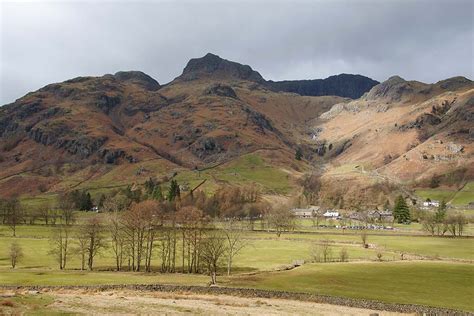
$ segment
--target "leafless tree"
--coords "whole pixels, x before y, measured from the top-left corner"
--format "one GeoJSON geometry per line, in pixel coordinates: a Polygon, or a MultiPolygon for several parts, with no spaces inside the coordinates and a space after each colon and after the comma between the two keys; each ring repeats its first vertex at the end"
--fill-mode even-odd
{"type": "Polygon", "coordinates": [[[114,254],[116,267],[117,271],[120,271],[122,268],[125,250],[125,234],[121,214],[117,212],[113,212],[107,215],[107,229],[110,234],[111,240],[111,247],[114,254]]]}
{"type": "Polygon", "coordinates": [[[60,194],[58,197],[58,205],[61,219],[64,223],[66,225],[72,225],[75,221],[75,216],[74,212],[75,208],[74,203],[69,194],[60,194]]]}
{"type": "Polygon", "coordinates": [[[14,269],[23,256],[22,248],[21,247],[17,242],[13,242],[10,246],[9,256],[12,268],[14,269]]]}
{"type": "Polygon", "coordinates": [[[232,265],[234,257],[245,247],[248,245],[248,240],[244,239],[244,234],[245,232],[241,224],[241,222],[233,220],[229,220],[224,227],[224,234],[226,239],[227,245],[227,275],[231,274],[232,265]]]}
{"type": "Polygon", "coordinates": [[[74,241],[78,247],[72,252],[76,252],[80,257],[81,261],[81,270],[85,270],[87,251],[88,241],[88,237],[87,235],[83,233],[82,229],[79,229],[78,233],[74,236],[74,241]]]}
{"type": "Polygon", "coordinates": [[[280,206],[269,211],[266,215],[266,219],[269,227],[276,231],[277,236],[280,237],[281,233],[290,231],[294,230],[296,225],[294,216],[289,207],[284,206],[280,206]]]}
{"type": "Polygon", "coordinates": [[[177,222],[180,226],[182,241],[182,269],[183,273],[186,269],[188,273],[194,272],[195,274],[199,269],[199,253],[202,236],[206,223],[203,212],[195,206],[186,206],[179,209],[176,215],[177,222]]]}
{"type": "Polygon", "coordinates": [[[103,229],[101,220],[96,216],[90,218],[80,227],[79,231],[80,239],[84,239],[85,249],[85,253],[87,256],[87,261],[88,269],[92,271],[95,256],[105,247],[105,242],[103,233],[103,229]]]}
{"type": "Polygon", "coordinates": [[[324,239],[319,242],[314,244],[313,246],[311,255],[312,255],[314,261],[319,262],[327,262],[331,261],[332,251],[331,245],[331,241],[327,239],[324,239]]]}
{"type": "Polygon", "coordinates": [[[158,202],[153,200],[148,200],[133,205],[124,215],[123,220],[123,225],[126,241],[129,251],[131,262],[131,269],[135,271],[140,271],[143,260],[145,263],[145,268],[148,272],[151,268],[151,261],[154,244],[156,237],[156,226],[161,226],[162,218],[158,202]]]}
{"type": "Polygon", "coordinates": [[[429,233],[433,236],[435,235],[437,225],[435,216],[433,215],[435,214],[424,214],[421,220],[422,227],[423,229],[424,230],[429,233]]]}
{"type": "Polygon", "coordinates": [[[50,207],[49,205],[43,204],[38,207],[38,211],[40,218],[42,218],[45,224],[48,225],[50,221],[51,214],[50,207]]]}
{"type": "Polygon", "coordinates": [[[322,216],[323,212],[320,208],[319,210],[314,210],[313,209],[311,218],[313,227],[319,228],[320,219],[324,216],[322,216]]]}
{"type": "Polygon", "coordinates": [[[362,230],[361,234],[360,235],[362,243],[362,245],[364,248],[368,248],[367,239],[368,241],[368,235],[366,230],[362,230]]]}
{"type": "Polygon", "coordinates": [[[461,213],[456,213],[458,214],[450,214],[445,220],[445,224],[448,230],[452,235],[454,237],[458,236],[462,236],[464,228],[464,227],[468,222],[465,216],[461,213]]]}
{"type": "Polygon", "coordinates": [[[12,232],[13,237],[16,237],[16,230],[17,226],[24,222],[24,211],[18,199],[14,198],[14,199],[7,200],[3,205],[4,211],[3,209],[6,224],[8,225],[12,232]]]}
{"type": "Polygon", "coordinates": [[[216,284],[217,280],[216,278],[218,269],[225,256],[227,250],[225,237],[221,231],[217,230],[210,230],[202,242],[200,255],[202,259],[202,262],[206,265],[208,270],[211,277],[211,284],[216,284]]]}
{"type": "Polygon", "coordinates": [[[343,249],[342,247],[339,254],[339,258],[341,262],[347,262],[349,259],[349,255],[347,249],[343,247],[343,249]]]}
{"type": "Polygon", "coordinates": [[[71,226],[69,225],[61,224],[53,229],[50,240],[50,248],[51,248],[49,253],[55,256],[61,270],[65,269],[69,252],[69,243],[71,226]]]}

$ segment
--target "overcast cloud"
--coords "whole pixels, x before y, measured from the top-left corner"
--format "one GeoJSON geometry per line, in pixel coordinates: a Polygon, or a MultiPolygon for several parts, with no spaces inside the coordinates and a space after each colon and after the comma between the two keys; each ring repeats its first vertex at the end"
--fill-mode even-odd
{"type": "Polygon", "coordinates": [[[121,70],[142,70],[164,84],[180,74],[189,59],[211,52],[227,59],[250,65],[267,79],[275,80],[324,78],[338,73],[358,73],[382,81],[395,74],[411,80],[433,82],[458,75],[473,79],[474,13],[473,0],[428,1],[392,0],[314,1],[205,1],[137,1],[31,2],[2,2],[1,7],[1,61],[0,104],[8,103],[47,84],[85,75],[100,75],[121,70]]]}

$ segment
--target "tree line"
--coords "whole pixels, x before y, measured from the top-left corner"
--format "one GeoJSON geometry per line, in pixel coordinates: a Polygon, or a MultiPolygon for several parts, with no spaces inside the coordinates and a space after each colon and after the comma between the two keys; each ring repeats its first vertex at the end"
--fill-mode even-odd
{"type": "MultiPolygon", "coordinates": [[[[218,270],[226,270],[227,274],[231,274],[235,258],[249,242],[244,236],[245,230],[254,229],[256,220],[266,221],[267,228],[274,229],[278,236],[283,232],[294,228],[294,219],[288,208],[274,209],[261,198],[260,190],[253,186],[240,188],[234,187],[222,187],[210,196],[201,191],[183,194],[177,182],[172,180],[166,191],[157,183],[151,179],[145,183],[143,189],[130,187],[99,198],[101,213],[78,217],[78,213],[90,198],[90,194],[83,192],[66,193],[58,196],[57,207],[52,213],[47,207],[41,208],[44,223],[51,228],[50,247],[48,254],[54,257],[59,269],[66,269],[71,258],[75,257],[80,259],[81,269],[94,270],[97,256],[107,250],[113,254],[115,271],[159,271],[165,273],[208,273],[211,277],[211,283],[215,283],[218,270]]],[[[17,198],[2,202],[3,220],[12,230],[12,235],[16,236],[16,226],[27,223],[26,214],[17,198]]],[[[18,243],[14,242],[10,248],[13,268],[23,255],[18,243]]]]}

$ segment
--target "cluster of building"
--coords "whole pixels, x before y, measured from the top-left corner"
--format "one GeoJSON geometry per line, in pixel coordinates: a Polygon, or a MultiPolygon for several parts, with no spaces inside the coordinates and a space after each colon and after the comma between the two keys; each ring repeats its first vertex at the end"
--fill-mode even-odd
{"type": "Polygon", "coordinates": [[[372,210],[357,212],[348,213],[344,211],[329,209],[323,211],[320,207],[316,206],[311,206],[307,208],[295,208],[291,210],[296,217],[301,218],[314,218],[318,217],[320,218],[338,220],[347,219],[365,222],[371,221],[372,222],[381,222],[386,223],[395,221],[394,219],[392,211],[386,210],[381,211],[376,209],[372,210]]]}

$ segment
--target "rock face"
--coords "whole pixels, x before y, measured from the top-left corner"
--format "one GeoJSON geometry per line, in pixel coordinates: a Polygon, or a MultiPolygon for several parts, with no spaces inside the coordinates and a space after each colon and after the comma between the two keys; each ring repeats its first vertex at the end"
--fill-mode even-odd
{"type": "Polygon", "coordinates": [[[253,70],[250,66],[241,64],[224,59],[223,59],[216,55],[209,53],[201,58],[194,58],[190,60],[184,69],[182,75],[178,78],[185,81],[200,79],[208,77],[211,77],[215,79],[227,79],[244,80],[262,83],[265,82],[263,78],[258,72],[253,70]]]}
{"type": "Polygon", "coordinates": [[[204,94],[207,95],[213,95],[232,98],[237,99],[237,96],[235,92],[230,86],[221,84],[214,84],[206,89],[204,94]]]}
{"type": "Polygon", "coordinates": [[[281,91],[297,93],[301,95],[310,96],[316,96],[333,95],[355,99],[360,97],[373,87],[379,83],[379,82],[364,76],[348,74],[340,74],[323,79],[307,80],[281,81],[268,81],[266,84],[269,88],[275,91],[281,91]]]}

